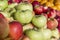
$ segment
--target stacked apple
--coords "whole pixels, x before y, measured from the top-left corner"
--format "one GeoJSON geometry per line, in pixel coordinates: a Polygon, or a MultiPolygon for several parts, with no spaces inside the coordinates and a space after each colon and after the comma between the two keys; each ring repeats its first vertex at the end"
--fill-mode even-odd
{"type": "Polygon", "coordinates": [[[46,6],[41,5],[38,1],[33,1],[31,4],[31,0],[7,0],[9,1],[5,0],[4,1],[0,1],[0,11],[1,9],[0,14],[0,40],[58,40],[59,39],[60,27],[60,11],[56,10],[46,6]]]}

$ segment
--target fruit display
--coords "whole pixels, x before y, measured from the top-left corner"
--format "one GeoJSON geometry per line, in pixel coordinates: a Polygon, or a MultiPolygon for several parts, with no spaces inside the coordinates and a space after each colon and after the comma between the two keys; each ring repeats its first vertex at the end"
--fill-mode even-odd
{"type": "Polygon", "coordinates": [[[0,40],[59,40],[60,38],[60,1],[58,0],[0,0],[0,40]]]}

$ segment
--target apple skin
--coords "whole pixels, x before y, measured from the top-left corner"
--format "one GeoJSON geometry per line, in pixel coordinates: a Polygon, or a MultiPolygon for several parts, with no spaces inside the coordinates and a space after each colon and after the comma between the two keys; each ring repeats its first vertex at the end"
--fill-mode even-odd
{"type": "Polygon", "coordinates": [[[34,1],[32,2],[33,8],[37,5],[41,5],[40,4],[38,1],[34,1]]]}
{"type": "Polygon", "coordinates": [[[58,39],[59,39],[59,32],[57,28],[53,30],[52,31],[52,36],[58,39]]]}
{"type": "Polygon", "coordinates": [[[42,40],[43,38],[42,33],[34,30],[33,29],[31,30],[32,29],[28,30],[25,32],[26,36],[30,38],[30,40],[42,40]]]}
{"type": "Polygon", "coordinates": [[[37,5],[34,7],[34,11],[36,15],[39,15],[43,13],[44,9],[44,7],[42,6],[37,5]]]}
{"type": "Polygon", "coordinates": [[[52,33],[50,29],[38,29],[38,32],[39,30],[42,34],[43,38],[43,40],[48,40],[52,37],[52,33]],[[48,37],[47,38],[47,36],[48,36],[48,37]]]}
{"type": "Polygon", "coordinates": [[[11,0],[15,3],[19,3],[23,0],[11,0]]]}
{"type": "Polygon", "coordinates": [[[56,16],[56,12],[57,14],[56,10],[52,9],[51,9],[47,12],[48,18],[55,18],[56,16]]]}
{"type": "Polygon", "coordinates": [[[10,30],[9,35],[12,39],[17,40],[22,37],[23,33],[23,29],[22,24],[17,21],[13,21],[9,23],[9,26],[10,30]]]}
{"type": "Polygon", "coordinates": [[[8,2],[6,1],[0,1],[0,10],[4,10],[7,6],[8,8],[8,2]],[[2,6],[2,4],[3,4],[3,5],[2,6]]]}
{"type": "Polygon", "coordinates": [[[42,28],[46,25],[47,21],[47,18],[43,15],[37,15],[33,17],[32,22],[37,28],[42,28]]]}
{"type": "Polygon", "coordinates": [[[24,11],[22,11],[15,13],[14,18],[21,23],[24,24],[30,23],[34,15],[33,12],[32,12],[28,10],[24,11]]]}
{"type": "Polygon", "coordinates": [[[57,11],[56,15],[57,13],[57,16],[60,16],[60,11],[57,11]]]}
{"type": "Polygon", "coordinates": [[[23,31],[30,30],[28,29],[33,29],[35,27],[30,23],[23,26],[23,31]]]}
{"type": "Polygon", "coordinates": [[[51,29],[55,29],[58,25],[58,21],[57,20],[53,18],[54,19],[48,19],[47,24],[47,28],[53,30],[51,29]]]}
{"type": "Polygon", "coordinates": [[[4,16],[1,14],[0,15],[0,40],[6,38],[8,36],[9,32],[9,25],[6,20],[4,16]]]}
{"type": "Polygon", "coordinates": [[[22,2],[17,6],[17,10],[21,10],[19,11],[24,10],[28,10],[33,11],[33,7],[32,4],[31,4],[27,2],[22,2]]]}

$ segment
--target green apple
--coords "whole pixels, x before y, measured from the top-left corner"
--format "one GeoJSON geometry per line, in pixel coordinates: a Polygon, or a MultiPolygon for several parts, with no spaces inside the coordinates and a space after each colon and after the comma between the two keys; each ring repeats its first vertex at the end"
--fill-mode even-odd
{"type": "Polygon", "coordinates": [[[3,10],[8,7],[8,2],[6,1],[0,1],[0,10],[3,10]]]}
{"type": "Polygon", "coordinates": [[[22,2],[17,6],[17,10],[28,10],[33,11],[33,8],[31,3],[26,2],[22,2]]]}
{"type": "Polygon", "coordinates": [[[30,10],[26,10],[24,11],[17,11],[14,16],[15,19],[21,23],[24,24],[30,23],[34,15],[33,12],[29,11],[30,10]]]}
{"type": "Polygon", "coordinates": [[[53,30],[52,31],[52,37],[54,37],[58,39],[59,39],[59,32],[57,28],[53,30]]]}
{"type": "Polygon", "coordinates": [[[49,40],[52,36],[52,34],[51,30],[47,29],[45,29],[41,31],[43,35],[43,39],[44,38],[43,40],[49,40]]]}
{"type": "Polygon", "coordinates": [[[42,28],[46,25],[47,21],[46,17],[43,15],[37,15],[33,17],[32,22],[36,27],[41,28],[42,28]]]}
{"type": "Polygon", "coordinates": [[[26,34],[30,39],[31,40],[42,40],[43,38],[42,33],[38,31],[34,30],[30,30],[32,29],[28,30],[25,32],[26,34]]]}

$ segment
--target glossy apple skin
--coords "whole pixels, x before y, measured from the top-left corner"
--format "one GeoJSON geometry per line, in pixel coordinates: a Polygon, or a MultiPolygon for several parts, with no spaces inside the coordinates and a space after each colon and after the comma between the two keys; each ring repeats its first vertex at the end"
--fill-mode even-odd
{"type": "Polygon", "coordinates": [[[58,25],[58,21],[55,19],[48,19],[47,24],[47,28],[51,29],[55,29],[58,25]]]}
{"type": "Polygon", "coordinates": [[[15,13],[14,18],[21,23],[24,24],[30,23],[34,15],[33,12],[32,12],[28,10],[24,11],[22,11],[15,13]]]}
{"type": "Polygon", "coordinates": [[[35,14],[40,15],[38,14],[42,14],[44,10],[43,6],[36,5],[34,8],[34,10],[35,14]]]}
{"type": "Polygon", "coordinates": [[[12,39],[17,40],[22,37],[23,32],[23,28],[21,24],[22,23],[20,23],[16,21],[13,21],[9,23],[9,26],[10,30],[9,35],[12,39]]]}
{"type": "Polygon", "coordinates": [[[16,3],[19,3],[23,0],[11,0],[16,3]]]}
{"type": "Polygon", "coordinates": [[[42,40],[43,39],[42,34],[43,33],[33,30],[28,30],[24,33],[31,39],[29,40],[42,40]]]}
{"type": "Polygon", "coordinates": [[[52,9],[51,8],[49,12],[47,12],[48,18],[55,18],[56,16],[56,10],[52,9]]]}
{"type": "Polygon", "coordinates": [[[37,15],[33,17],[32,22],[37,28],[42,28],[46,25],[47,21],[47,18],[43,15],[37,15]]]}
{"type": "Polygon", "coordinates": [[[33,7],[32,4],[31,4],[27,2],[23,2],[19,3],[19,5],[15,8],[18,8],[16,9],[21,11],[24,10],[22,11],[27,10],[33,11],[33,7]]]}

